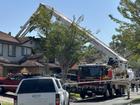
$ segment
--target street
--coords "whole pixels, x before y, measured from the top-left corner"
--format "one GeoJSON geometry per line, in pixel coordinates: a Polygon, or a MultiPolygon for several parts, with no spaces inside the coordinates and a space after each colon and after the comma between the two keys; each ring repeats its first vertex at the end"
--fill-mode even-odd
{"type": "MultiPolygon", "coordinates": [[[[90,99],[81,100],[74,102],[70,102],[70,105],[120,105],[121,104],[122,105],[124,103],[129,103],[134,96],[140,97],[138,96],[140,95],[133,93],[135,94],[131,94],[132,97],[128,100],[127,101],[127,96],[117,97],[104,99],[103,97],[90,98],[90,99]]],[[[7,94],[3,96],[0,96],[0,101],[3,101],[13,103],[13,96],[11,94],[7,94]]]]}
{"type": "MultiPolygon", "coordinates": [[[[127,99],[127,96],[117,97],[105,99],[102,97],[97,97],[93,99],[83,100],[73,103],[69,104],[72,105],[129,105],[129,103],[133,100],[138,99],[140,97],[140,93],[138,92],[131,92],[130,95],[130,99],[127,99]]],[[[139,105],[138,103],[137,105],[139,105]]]]}
{"type": "Polygon", "coordinates": [[[72,105],[117,105],[121,104],[122,105],[124,103],[129,103],[130,100],[125,100],[128,98],[125,96],[121,96],[123,97],[117,97],[105,99],[102,97],[97,97],[93,99],[83,100],[69,104],[72,105]]]}
{"type": "MultiPolygon", "coordinates": [[[[84,99],[84,100],[79,99],[78,101],[70,102],[70,105],[128,105],[125,103],[130,103],[131,101],[140,97],[140,92],[136,93],[138,92],[131,92],[130,99],[128,100],[126,95],[121,97],[106,98],[106,99],[103,97],[99,97],[99,96],[95,98],[84,99]]],[[[12,103],[15,101],[13,100],[14,94],[10,92],[6,93],[8,94],[2,95],[0,97],[0,102],[3,101],[7,102],[12,103]]]]}

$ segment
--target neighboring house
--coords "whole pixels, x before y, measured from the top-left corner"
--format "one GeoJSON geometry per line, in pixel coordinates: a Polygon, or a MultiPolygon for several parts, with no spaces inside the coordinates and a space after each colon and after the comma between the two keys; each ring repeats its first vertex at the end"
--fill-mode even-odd
{"type": "Polygon", "coordinates": [[[35,61],[31,63],[27,62],[28,59],[27,58],[33,54],[33,49],[38,49],[39,46],[38,45],[36,42],[36,39],[32,37],[19,38],[17,39],[9,34],[5,33],[0,31],[0,76],[6,75],[10,72],[15,72],[13,73],[21,72],[19,71],[26,67],[31,68],[35,68],[39,66],[43,67],[43,65],[36,61],[35,61]],[[33,65],[33,64],[37,64],[38,65],[33,65]]]}
{"type": "Polygon", "coordinates": [[[25,47],[25,49],[30,48],[32,48],[32,51],[36,50],[34,51],[36,52],[40,52],[40,48],[41,50],[40,46],[39,42],[40,44],[40,39],[39,38],[31,37],[21,37],[23,38],[18,38],[18,39],[23,47],[25,47]]]}
{"type": "Polygon", "coordinates": [[[0,32],[0,57],[4,58],[8,60],[9,60],[10,63],[17,63],[24,57],[28,55],[31,55],[32,53],[31,43],[27,44],[26,43],[22,43],[17,39],[10,35],[3,32],[0,32]]]}

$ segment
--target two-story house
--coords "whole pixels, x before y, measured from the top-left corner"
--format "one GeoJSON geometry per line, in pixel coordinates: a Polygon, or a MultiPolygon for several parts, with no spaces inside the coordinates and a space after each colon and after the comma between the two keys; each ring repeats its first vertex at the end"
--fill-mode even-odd
{"type": "MultiPolygon", "coordinates": [[[[37,46],[37,45],[34,39],[36,38],[30,38],[26,37],[28,38],[17,39],[9,34],[5,33],[0,31],[0,76],[6,75],[10,72],[17,73],[15,72],[20,72],[24,71],[23,72],[27,71],[30,72],[34,72],[29,70],[39,69],[36,67],[43,67],[43,65],[36,61],[37,60],[31,59],[25,59],[28,57],[32,55],[33,53],[33,49],[38,47],[37,46]]],[[[34,71],[37,72],[37,70],[34,71]]]]}

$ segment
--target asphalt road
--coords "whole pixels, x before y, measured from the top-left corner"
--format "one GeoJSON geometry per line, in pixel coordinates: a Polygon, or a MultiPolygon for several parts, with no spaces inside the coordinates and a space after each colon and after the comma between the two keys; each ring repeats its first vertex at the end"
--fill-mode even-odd
{"type": "MultiPolygon", "coordinates": [[[[122,97],[118,97],[110,98],[106,98],[106,99],[102,97],[91,98],[89,99],[81,100],[69,103],[71,104],[69,105],[120,105],[117,103],[124,103],[129,102],[125,99],[128,97],[124,96],[122,97]]],[[[13,95],[11,94],[5,94],[7,95],[0,96],[0,101],[4,101],[8,102],[13,103],[13,95]]]]}
{"type": "MultiPolygon", "coordinates": [[[[76,102],[73,102],[69,105],[118,105],[122,102],[119,100],[123,99],[126,99],[126,97],[124,96],[120,97],[108,98],[105,99],[104,97],[98,97],[85,100],[81,100],[76,102]],[[119,101],[119,104],[118,102],[119,101]]],[[[123,101],[122,103],[124,103],[123,101]]]]}

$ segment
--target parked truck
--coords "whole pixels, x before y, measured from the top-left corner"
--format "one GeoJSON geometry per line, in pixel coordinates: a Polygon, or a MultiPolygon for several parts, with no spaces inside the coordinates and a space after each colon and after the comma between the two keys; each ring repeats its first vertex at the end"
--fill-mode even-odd
{"type": "Polygon", "coordinates": [[[62,85],[60,79],[58,79],[51,77],[39,77],[37,78],[33,78],[23,79],[20,83],[18,87],[16,92],[17,96],[15,99],[15,105],[69,105],[69,93],[65,90],[62,88],[62,85]]]}
{"type": "Polygon", "coordinates": [[[78,89],[78,93],[80,94],[81,98],[85,98],[86,96],[91,97],[95,95],[103,95],[105,97],[111,97],[115,95],[120,96],[123,94],[124,94],[125,86],[126,85],[121,84],[117,84],[117,87],[116,84],[115,80],[114,82],[111,81],[113,77],[114,73],[113,75],[112,67],[109,66],[105,64],[83,64],[79,66],[78,79],[79,84],[78,84],[76,88],[78,89]]]}

